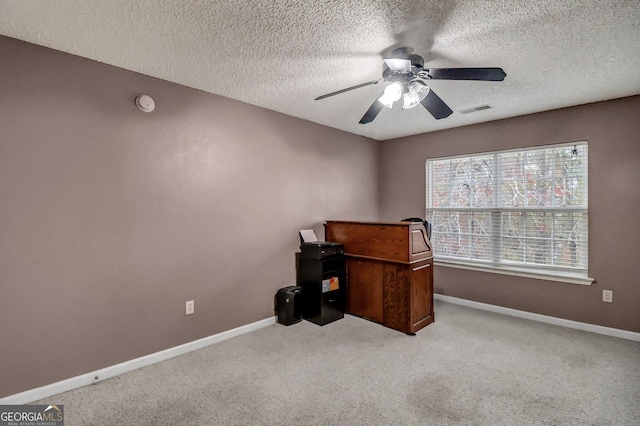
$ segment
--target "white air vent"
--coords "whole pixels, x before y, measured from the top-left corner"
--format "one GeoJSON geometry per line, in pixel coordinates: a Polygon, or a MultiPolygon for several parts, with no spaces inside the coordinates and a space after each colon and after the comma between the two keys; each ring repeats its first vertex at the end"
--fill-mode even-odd
{"type": "Polygon", "coordinates": [[[482,105],[480,106],[471,108],[463,110],[458,111],[463,114],[467,114],[493,108],[489,105],[482,105]]]}

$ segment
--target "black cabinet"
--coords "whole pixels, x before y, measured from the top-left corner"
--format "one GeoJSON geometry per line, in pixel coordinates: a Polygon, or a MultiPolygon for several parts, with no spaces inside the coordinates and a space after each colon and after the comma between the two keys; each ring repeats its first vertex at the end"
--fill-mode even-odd
{"type": "Polygon", "coordinates": [[[306,257],[303,252],[298,261],[297,285],[302,287],[302,317],[307,320],[319,325],[324,325],[344,317],[344,312],[346,303],[346,261],[344,255],[337,255],[321,259],[306,257]]]}

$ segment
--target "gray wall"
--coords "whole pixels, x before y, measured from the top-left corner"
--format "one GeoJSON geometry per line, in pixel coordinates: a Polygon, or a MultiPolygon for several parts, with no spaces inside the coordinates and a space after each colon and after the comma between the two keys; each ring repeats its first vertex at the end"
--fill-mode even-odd
{"type": "Polygon", "coordinates": [[[590,274],[598,282],[589,287],[439,267],[435,268],[435,288],[438,293],[570,319],[640,332],[640,238],[640,142],[640,96],[410,137],[381,143],[210,94],[0,36],[0,343],[0,398],[164,349],[272,316],[275,290],[295,282],[294,255],[298,245],[297,229],[313,226],[322,238],[322,222],[327,219],[391,220],[424,215],[425,193],[424,171],[426,158],[580,140],[589,140],[590,274]],[[136,110],[132,100],[140,93],[152,94],[158,105],[149,115],[136,110]],[[602,288],[614,290],[614,304],[601,303],[602,288]],[[184,302],[195,299],[196,314],[184,316],[184,302]]]}
{"type": "Polygon", "coordinates": [[[273,297],[278,288],[295,283],[295,254],[299,244],[297,230],[313,226],[323,238],[322,222],[328,218],[377,220],[378,142],[196,90],[0,36],[0,354],[0,397],[9,395],[105,367],[273,316],[273,297]],[[147,115],[135,107],[133,98],[142,93],[154,96],[157,110],[147,115]],[[185,301],[195,299],[195,315],[185,316],[185,301]]]}
{"type": "Polygon", "coordinates": [[[423,216],[425,212],[425,163],[428,158],[586,140],[589,147],[589,275],[597,280],[592,286],[585,286],[472,271],[437,266],[434,271],[436,293],[572,320],[640,332],[640,174],[640,96],[632,97],[508,119],[383,142],[380,151],[380,220],[396,220],[410,216],[423,216]],[[614,290],[614,303],[602,303],[602,289],[614,290]]]}

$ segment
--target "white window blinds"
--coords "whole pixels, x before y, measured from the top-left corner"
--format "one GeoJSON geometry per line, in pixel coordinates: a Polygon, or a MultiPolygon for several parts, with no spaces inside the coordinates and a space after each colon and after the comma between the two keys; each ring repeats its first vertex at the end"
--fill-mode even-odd
{"type": "Polygon", "coordinates": [[[465,263],[488,265],[495,268],[514,267],[547,273],[567,272],[587,276],[588,249],[587,142],[541,147],[540,148],[427,160],[427,220],[433,223],[432,240],[437,260],[454,260],[465,263]]]}

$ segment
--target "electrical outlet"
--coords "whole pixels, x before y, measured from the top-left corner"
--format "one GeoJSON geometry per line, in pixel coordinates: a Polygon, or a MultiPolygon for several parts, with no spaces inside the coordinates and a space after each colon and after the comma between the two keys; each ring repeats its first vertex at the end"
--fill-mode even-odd
{"type": "Polygon", "coordinates": [[[612,303],[613,299],[613,291],[611,290],[603,290],[602,300],[605,302],[612,303]]]}
{"type": "Polygon", "coordinates": [[[194,313],[194,309],[195,309],[193,300],[191,300],[186,302],[186,315],[189,315],[194,313]]]}

